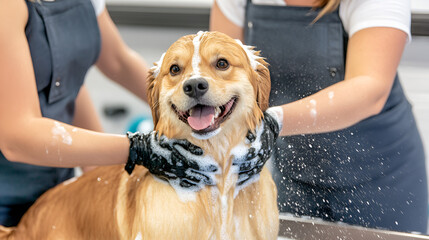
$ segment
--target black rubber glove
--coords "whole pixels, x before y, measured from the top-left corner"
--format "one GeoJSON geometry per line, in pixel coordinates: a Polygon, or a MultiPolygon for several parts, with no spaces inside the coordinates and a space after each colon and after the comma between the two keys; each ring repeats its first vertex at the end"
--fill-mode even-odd
{"type": "Polygon", "coordinates": [[[259,176],[259,174],[262,170],[265,163],[272,155],[280,130],[279,125],[276,119],[265,111],[264,117],[260,126],[256,129],[255,133],[249,131],[246,137],[246,144],[250,145],[248,149],[246,154],[241,156],[234,156],[233,165],[238,166],[238,175],[237,186],[240,186],[246,183],[254,182],[252,180],[259,176]]]}
{"type": "Polygon", "coordinates": [[[154,131],[148,134],[136,133],[127,132],[127,135],[130,141],[130,148],[128,160],[125,169],[130,175],[136,164],[142,165],[148,169],[150,173],[161,179],[177,184],[181,187],[197,190],[201,189],[205,185],[216,185],[215,174],[218,174],[219,168],[216,162],[208,156],[203,156],[203,150],[199,147],[186,140],[169,139],[164,136],[159,137],[156,131],[154,131]]]}

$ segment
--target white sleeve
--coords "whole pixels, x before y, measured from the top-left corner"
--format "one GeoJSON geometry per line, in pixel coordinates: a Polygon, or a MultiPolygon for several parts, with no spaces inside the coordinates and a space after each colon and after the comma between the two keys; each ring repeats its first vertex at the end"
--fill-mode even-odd
{"type": "Polygon", "coordinates": [[[91,0],[93,6],[97,17],[98,16],[103,12],[103,11],[105,7],[105,0],[91,0]]]}
{"type": "Polygon", "coordinates": [[[345,29],[349,36],[350,37],[359,30],[372,27],[392,27],[404,31],[408,36],[408,41],[411,41],[411,33],[410,29],[411,21],[411,5],[410,0],[382,0],[384,1],[376,0],[342,0],[340,6],[339,13],[345,29]]]}
{"type": "Polygon", "coordinates": [[[244,25],[245,15],[246,0],[216,0],[216,2],[218,6],[221,11],[225,16],[227,18],[233,23],[241,27],[245,26],[244,25]]]}

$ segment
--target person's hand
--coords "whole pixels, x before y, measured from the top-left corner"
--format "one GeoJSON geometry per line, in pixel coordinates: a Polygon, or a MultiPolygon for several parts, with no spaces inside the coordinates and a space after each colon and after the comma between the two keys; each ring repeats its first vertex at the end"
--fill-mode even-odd
{"type": "Polygon", "coordinates": [[[219,171],[218,165],[210,156],[203,156],[203,150],[199,147],[186,140],[169,139],[164,136],[160,136],[154,131],[148,134],[136,133],[127,133],[130,143],[130,150],[128,160],[125,169],[130,175],[136,164],[144,166],[154,175],[159,178],[170,182],[170,184],[194,190],[199,190],[206,185],[216,185],[216,180],[215,176],[219,171]]]}
{"type": "Polygon", "coordinates": [[[255,132],[249,131],[245,141],[247,148],[246,154],[235,154],[232,165],[237,167],[238,175],[237,186],[249,184],[257,180],[262,169],[267,160],[269,160],[271,156],[281,129],[281,125],[283,117],[283,113],[281,107],[273,107],[275,108],[270,108],[264,113],[264,117],[255,132]]]}

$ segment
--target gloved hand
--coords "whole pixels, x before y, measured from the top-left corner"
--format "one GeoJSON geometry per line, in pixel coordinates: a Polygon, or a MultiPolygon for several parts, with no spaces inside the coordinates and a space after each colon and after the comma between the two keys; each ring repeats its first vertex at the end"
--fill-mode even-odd
{"type": "Polygon", "coordinates": [[[196,190],[200,189],[206,185],[216,185],[215,175],[220,171],[218,165],[213,159],[208,156],[203,156],[203,150],[199,147],[186,140],[169,139],[164,136],[158,136],[157,132],[154,131],[147,134],[127,132],[127,136],[130,141],[130,148],[128,160],[125,169],[130,175],[136,164],[145,166],[153,175],[159,178],[170,182],[181,187],[196,190]]]}
{"type": "Polygon", "coordinates": [[[267,110],[264,114],[261,124],[256,128],[255,134],[251,131],[248,132],[245,142],[248,145],[246,154],[242,155],[234,155],[232,166],[237,166],[238,175],[237,186],[243,185],[247,183],[251,183],[259,177],[259,173],[261,172],[266,161],[271,157],[279,134],[281,129],[281,125],[283,117],[283,112],[281,107],[275,107],[267,110]]]}

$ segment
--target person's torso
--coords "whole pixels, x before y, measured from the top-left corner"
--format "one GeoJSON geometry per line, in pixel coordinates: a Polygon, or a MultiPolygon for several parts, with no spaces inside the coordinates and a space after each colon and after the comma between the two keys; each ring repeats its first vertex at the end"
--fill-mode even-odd
{"type": "Polygon", "coordinates": [[[43,116],[67,123],[71,123],[74,112],[74,101],[82,84],[87,71],[97,59],[100,49],[100,35],[94,9],[90,1],[82,0],[57,0],[55,1],[27,1],[29,16],[28,22],[26,28],[26,33],[33,63],[40,104],[43,116]]]}
{"type": "MultiPolygon", "coordinates": [[[[63,0],[45,1],[26,1],[28,9],[28,21],[25,29],[32,60],[42,116],[70,124],[73,120],[75,100],[88,70],[96,61],[100,52],[101,40],[96,16],[90,0],[63,0]]],[[[8,161],[0,151],[0,206],[17,206],[30,203],[48,189],[73,176],[73,169],[44,167],[8,161]]],[[[12,224],[16,220],[11,219],[7,224],[12,224]]]]}
{"type": "MultiPolygon", "coordinates": [[[[285,137],[280,138],[275,164],[282,174],[307,182],[331,186],[352,185],[363,181],[367,181],[401,164],[400,158],[408,157],[423,156],[423,151],[420,147],[421,141],[416,128],[410,105],[405,96],[399,81],[396,76],[388,99],[381,113],[363,120],[354,126],[343,130],[322,134],[311,134],[285,137]]],[[[270,98],[270,106],[276,106],[292,102],[309,96],[344,79],[347,44],[348,37],[344,30],[337,10],[326,15],[312,25],[311,23],[319,12],[306,7],[255,5],[248,1],[246,12],[245,31],[245,43],[256,47],[267,60],[270,65],[272,88],[270,98]]],[[[317,111],[317,103],[314,99],[308,112],[314,119],[315,125],[318,120],[317,111]]],[[[337,94],[333,91],[328,93],[328,98],[335,99],[337,94]]],[[[283,116],[288,117],[286,111],[283,116]]]]}

